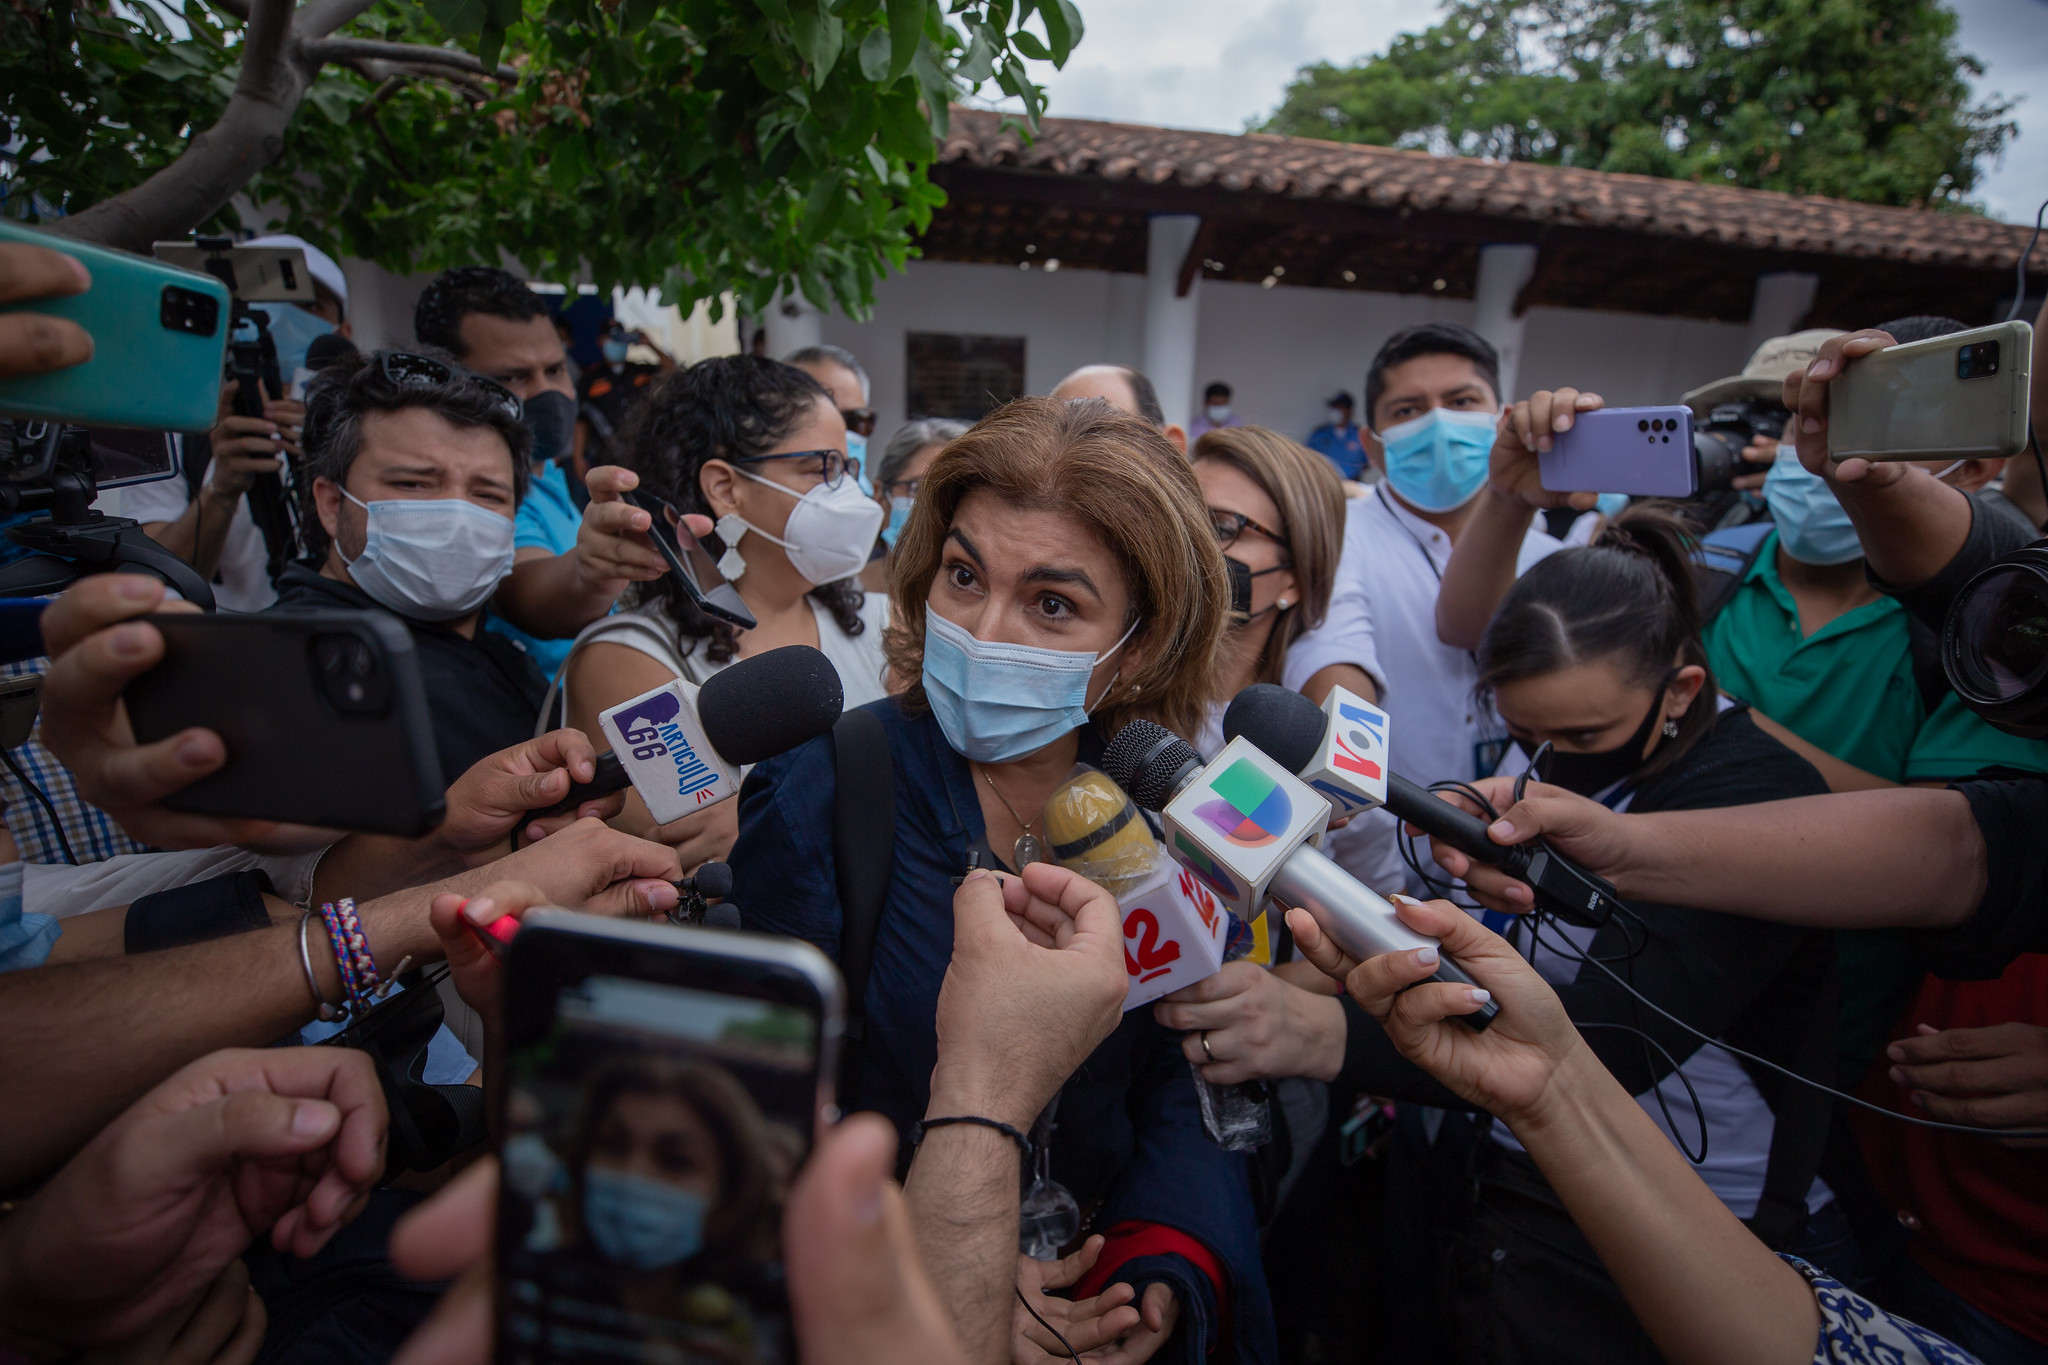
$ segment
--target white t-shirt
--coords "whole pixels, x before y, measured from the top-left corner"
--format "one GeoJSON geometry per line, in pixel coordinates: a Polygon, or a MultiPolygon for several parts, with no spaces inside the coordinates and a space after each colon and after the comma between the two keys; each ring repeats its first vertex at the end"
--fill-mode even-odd
{"type": "MultiPolygon", "coordinates": [[[[660,663],[676,676],[698,686],[731,664],[710,662],[702,642],[685,653],[679,648],[677,626],[658,603],[630,607],[592,623],[581,632],[557,677],[547,704],[543,706],[537,734],[567,722],[569,664],[585,645],[598,641],[628,646],[660,663]]],[[[856,637],[844,632],[828,609],[811,598],[810,603],[816,617],[821,651],[839,672],[847,711],[887,696],[882,637],[888,622],[888,595],[867,592],[859,614],[866,628],[856,637]]]]}
{"type": "MultiPolygon", "coordinates": [[[[1443,570],[1453,549],[1449,537],[1377,487],[1368,496],[1348,502],[1345,534],[1335,589],[1324,624],[1293,642],[1284,667],[1284,685],[1298,691],[1317,671],[1335,664],[1354,664],[1372,675],[1381,688],[1380,704],[1390,715],[1390,768],[1417,783],[1472,779],[1493,769],[1505,732],[1495,713],[1475,700],[1476,665],[1470,652],[1444,645],[1436,635],[1435,608],[1443,570]]],[[[1325,850],[1352,875],[1374,890],[1424,892],[1399,858],[1398,822],[1384,811],[1371,811],[1330,835],[1325,850]]],[[[1561,547],[1561,543],[1531,524],[1517,555],[1517,574],[1561,547]]],[[[1418,843],[1417,855],[1427,859],[1427,843],[1418,843]]]]}
{"type": "MultiPolygon", "coordinates": [[[[269,576],[267,546],[251,515],[247,496],[237,499],[229,524],[213,586],[217,608],[232,612],[257,612],[274,604],[277,595],[269,576]]],[[[184,514],[190,502],[187,480],[182,474],[170,478],[121,488],[120,514],[146,525],[175,521],[184,514]]],[[[210,486],[216,466],[210,463],[204,480],[210,486]]]]}

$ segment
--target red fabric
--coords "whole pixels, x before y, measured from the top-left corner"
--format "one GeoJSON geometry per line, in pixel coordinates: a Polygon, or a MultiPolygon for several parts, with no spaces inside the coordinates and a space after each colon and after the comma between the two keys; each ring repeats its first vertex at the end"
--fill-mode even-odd
{"type": "MultiPolygon", "coordinates": [[[[1910,1229],[1918,1220],[1912,1247],[1915,1260],[1935,1279],[1980,1310],[2037,1341],[2048,1342],[2048,1162],[2048,1148],[2010,1148],[1988,1139],[1903,1125],[1857,1110],[1851,1120],[1879,1191],[1910,1229]]],[[[1951,982],[1929,976],[1894,1030],[1893,1039],[1914,1036],[1920,1022],[1939,1028],[1975,1028],[2010,1022],[2048,1024],[2048,954],[2021,955],[1996,982],[1951,982]]],[[[1902,1113],[1929,1118],[1888,1075],[1892,1062],[1881,1054],[1863,1086],[1861,1098],[1902,1113]]]]}
{"type": "Polygon", "coordinates": [[[1177,1229],[1156,1223],[1133,1220],[1113,1224],[1104,1233],[1106,1243],[1094,1267],[1071,1289],[1076,1300],[1094,1297],[1111,1284],[1122,1266],[1135,1259],[1157,1255],[1178,1255],[1189,1262],[1210,1281],[1222,1324],[1217,1339],[1230,1342],[1230,1302],[1227,1290],[1227,1276],[1222,1264],[1204,1243],[1177,1229]]]}

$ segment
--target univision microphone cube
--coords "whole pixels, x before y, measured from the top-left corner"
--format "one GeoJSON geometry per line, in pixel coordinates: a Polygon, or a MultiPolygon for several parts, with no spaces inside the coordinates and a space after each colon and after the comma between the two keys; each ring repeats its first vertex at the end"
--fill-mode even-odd
{"type": "Polygon", "coordinates": [[[1384,805],[1387,792],[1389,720],[1385,712],[1341,687],[1334,687],[1322,705],[1329,724],[1313,765],[1302,773],[1302,781],[1328,799],[1336,816],[1345,816],[1384,805]]]}
{"type": "Polygon", "coordinates": [[[1173,799],[1162,812],[1169,855],[1192,872],[1230,911],[1249,922],[1263,913],[1268,885],[1285,859],[1304,844],[1320,841],[1333,812],[1330,803],[1243,737],[1234,740],[1173,799]]]}
{"type": "Polygon", "coordinates": [[[1221,969],[1230,921],[1222,905],[1189,870],[1162,858],[1153,876],[1117,900],[1123,923],[1125,957],[1129,980],[1125,1012],[1212,975],[1221,969]]]}
{"type": "Polygon", "coordinates": [[[695,711],[696,687],[678,679],[602,712],[599,725],[654,820],[662,825],[737,794],[741,773],[717,754],[707,740],[695,711]]]}

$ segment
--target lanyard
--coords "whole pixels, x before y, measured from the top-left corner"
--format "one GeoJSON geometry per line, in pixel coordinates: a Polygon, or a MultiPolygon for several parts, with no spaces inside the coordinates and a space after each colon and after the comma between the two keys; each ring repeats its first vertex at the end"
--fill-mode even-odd
{"type": "Polygon", "coordinates": [[[1442,575],[1427,547],[1401,517],[1398,511],[1388,499],[1383,485],[1376,490],[1376,496],[1400,528],[1416,546],[1423,557],[1433,576],[1441,587],[1442,575]]]}

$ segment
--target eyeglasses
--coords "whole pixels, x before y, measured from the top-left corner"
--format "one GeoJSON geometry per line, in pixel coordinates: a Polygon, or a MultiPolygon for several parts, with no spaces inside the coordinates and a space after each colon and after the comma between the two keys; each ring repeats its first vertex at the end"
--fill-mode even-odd
{"type": "Polygon", "coordinates": [[[1267,528],[1241,513],[1213,508],[1208,509],[1213,529],[1222,548],[1231,548],[1246,530],[1250,530],[1283,547],[1287,544],[1284,534],[1267,528]]]}
{"type": "Polygon", "coordinates": [[[729,463],[742,466],[777,460],[797,461],[796,470],[799,476],[816,478],[827,487],[836,489],[850,474],[857,479],[861,466],[860,460],[835,449],[769,454],[733,459],[729,463]]]}
{"type": "Polygon", "coordinates": [[[844,409],[840,412],[849,432],[865,437],[873,434],[878,421],[878,415],[874,409],[865,407],[850,409],[844,409]]]}
{"type": "Polygon", "coordinates": [[[920,476],[895,481],[883,487],[882,492],[891,497],[915,498],[919,492],[922,480],[920,476]]]}
{"type": "Polygon", "coordinates": [[[387,381],[400,388],[427,388],[462,382],[470,383],[483,390],[510,419],[516,422],[523,419],[523,402],[508,389],[495,381],[432,357],[401,351],[383,351],[379,353],[380,372],[387,381]]]}

